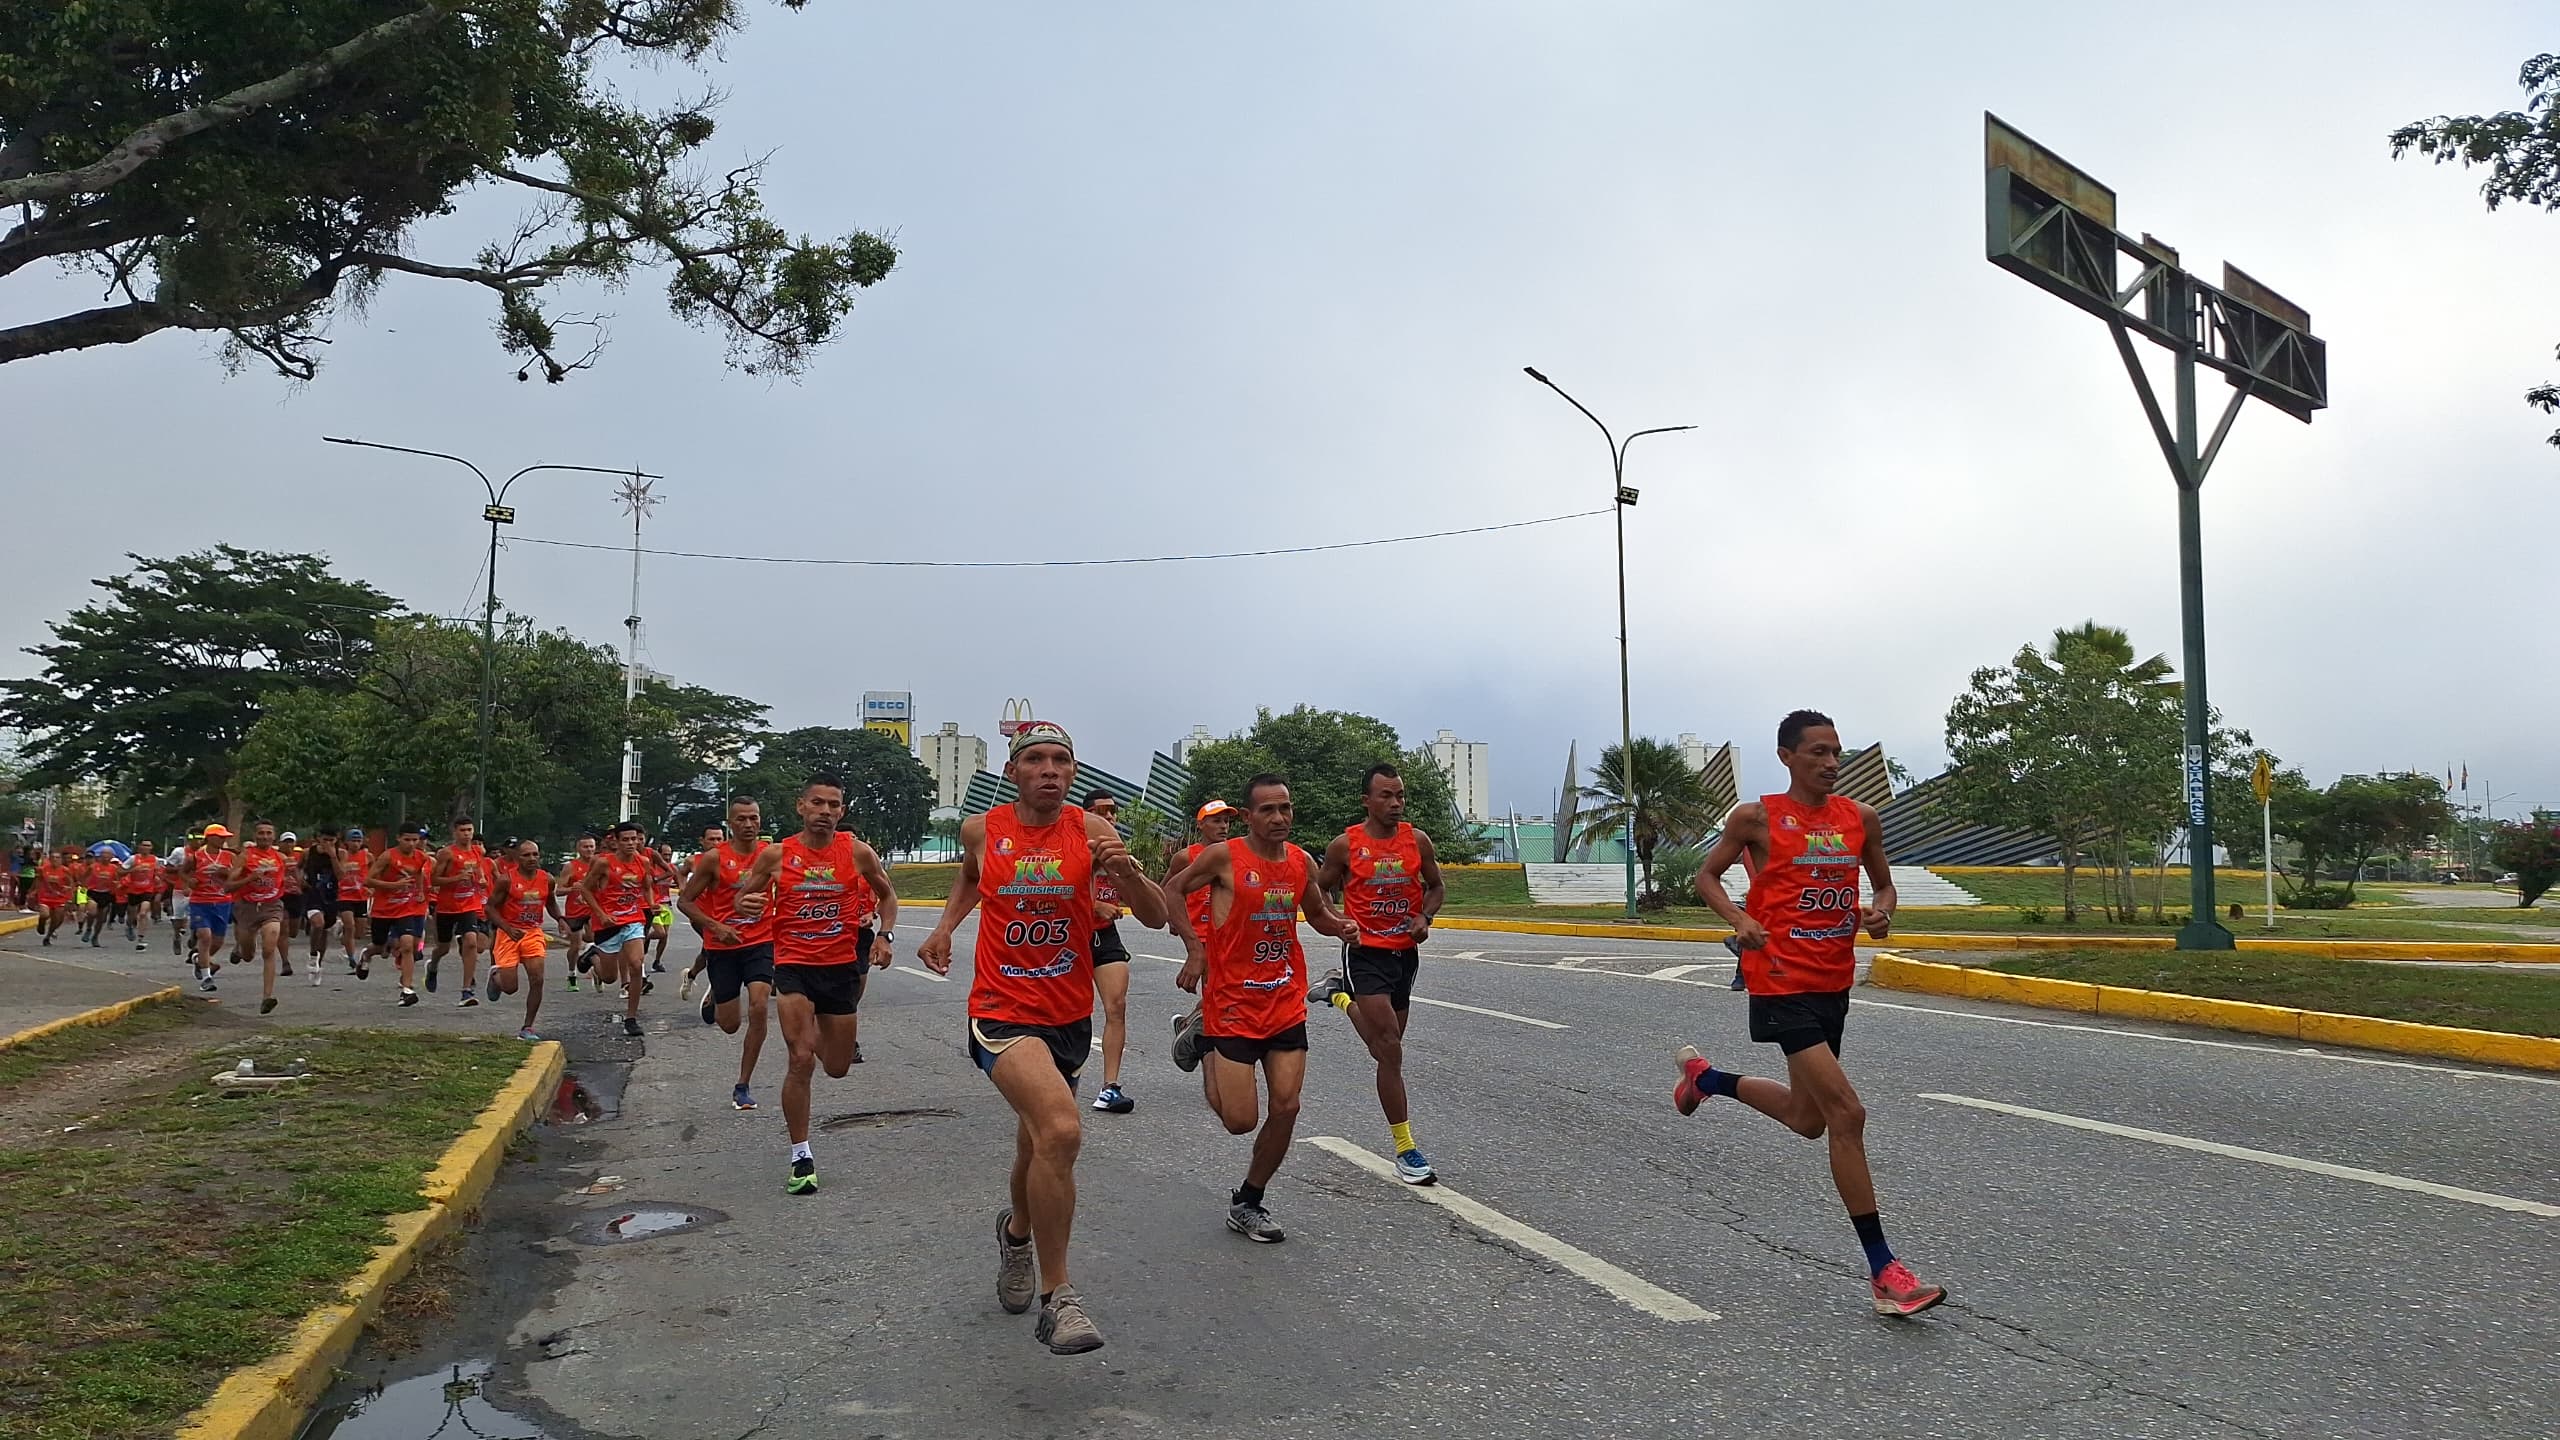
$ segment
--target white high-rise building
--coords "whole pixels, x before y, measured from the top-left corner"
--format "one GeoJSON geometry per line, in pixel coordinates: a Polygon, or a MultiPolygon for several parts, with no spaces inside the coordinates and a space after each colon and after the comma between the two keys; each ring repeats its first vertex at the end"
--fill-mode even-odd
{"type": "Polygon", "coordinates": [[[1189,734],[1176,743],[1174,758],[1178,764],[1188,765],[1194,749],[1215,739],[1205,725],[1195,725],[1189,734]]]}
{"type": "Polygon", "coordinates": [[[1451,730],[1441,728],[1428,746],[1429,754],[1450,779],[1455,801],[1461,817],[1471,823],[1491,820],[1489,776],[1489,745],[1485,742],[1459,740],[1451,730]]]}
{"type": "Polygon", "coordinates": [[[1678,750],[1682,760],[1694,772],[1704,772],[1710,752],[1694,733],[1684,732],[1678,735],[1678,750]]]}
{"type": "Polygon", "coordinates": [[[936,808],[955,808],[960,804],[972,777],[987,767],[988,747],[983,738],[961,734],[957,722],[945,722],[936,730],[920,737],[921,759],[934,778],[936,808]]]}

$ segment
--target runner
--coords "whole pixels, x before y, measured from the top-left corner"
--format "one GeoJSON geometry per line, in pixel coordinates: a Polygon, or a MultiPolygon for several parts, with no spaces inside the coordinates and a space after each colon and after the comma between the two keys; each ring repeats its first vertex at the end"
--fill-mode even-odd
{"type": "MultiPolygon", "coordinates": [[[[359,955],[356,936],[367,915],[366,872],[376,852],[361,828],[349,827],[338,850],[335,870],[337,931],[344,962],[358,980],[367,979],[372,952],[369,946],[359,955]]],[[[320,940],[324,951],[328,940],[325,934],[320,940]]]]}
{"type": "Polygon", "coordinates": [[[284,858],[284,886],[280,897],[283,919],[279,945],[281,958],[277,973],[289,977],[296,973],[290,962],[293,937],[304,928],[304,886],[308,853],[293,832],[284,832],[278,839],[278,847],[284,858]]]}
{"type": "Polygon", "coordinates": [[[232,927],[231,883],[235,860],[224,844],[231,836],[226,827],[217,823],[205,826],[197,846],[182,857],[180,877],[188,886],[188,925],[194,949],[194,968],[199,990],[210,993],[217,989],[216,979],[222,967],[219,957],[232,927]]]}
{"type": "Polygon", "coordinates": [[[517,993],[520,978],[526,1006],[517,1039],[536,1042],[542,1038],[535,1029],[543,994],[547,945],[543,929],[544,917],[560,918],[551,875],[541,867],[540,843],[528,837],[515,845],[511,863],[498,871],[492,890],[489,911],[497,930],[489,973],[490,998],[517,993]]]}
{"type": "Polygon", "coordinates": [[[33,903],[38,915],[38,931],[42,945],[51,946],[73,907],[85,863],[76,844],[64,844],[55,855],[46,857],[39,862],[33,877],[33,903]]]}
{"type": "Polygon", "coordinates": [[[1255,1140],[1244,1183],[1231,1196],[1227,1227],[1261,1244],[1286,1238],[1263,1204],[1266,1187],[1281,1163],[1293,1136],[1306,1066],[1306,967],[1296,927],[1301,909],[1318,933],[1356,943],[1358,930],[1332,907],[1315,883],[1316,865],[1288,837],[1295,816],[1288,782],[1268,772],[1249,779],[1245,792],[1247,837],[1206,848],[1165,883],[1169,897],[1211,890],[1210,923],[1205,937],[1190,928],[1187,914],[1175,916],[1174,929],[1188,955],[1176,984],[1203,997],[1187,1015],[1175,1016],[1174,1061],[1185,1072],[1202,1067],[1204,1096],[1231,1134],[1254,1133],[1258,1117],[1254,1067],[1261,1066],[1269,1112],[1255,1140]]]}
{"type": "Polygon", "coordinates": [[[678,881],[676,873],[644,831],[642,839],[642,855],[651,865],[647,920],[647,937],[652,948],[650,972],[665,973],[664,956],[674,921],[672,897],[678,881]]]}
{"type": "Polygon", "coordinates": [[[82,874],[83,899],[82,922],[79,934],[94,947],[102,945],[102,933],[113,916],[117,891],[121,881],[122,866],[111,851],[100,849],[88,855],[82,874]]]}
{"type": "Polygon", "coordinates": [[[704,947],[685,980],[687,996],[695,974],[707,968],[710,978],[700,1014],[704,1021],[733,1036],[745,1028],[738,1078],[733,1087],[732,1106],[741,1111],[757,1108],[750,1084],[767,1032],[769,1001],[775,981],[773,917],[769,909],[750,920],[738,917],[736,903],[739,882],[767,845],[761,834],[760,803],[740,794],[729,799],[730,830],[706,826],[707,848],[690,864],[676,904],[701,933],[704,947]]]}
{"type": "Polygon", "coordinates": [[[339,833],[334,826],[320,829],[304,856],[300,868],[297,925],[307,943],[306,959],[314,986],[321,983],[327,943],[337,927],[339,852],[339,833]]]}
{"type": "Polygon", "coordinates": [[[147,838],[136,841],[136,852],[126,869],[128,904],[126,935],[137,951],[147,950],[151,943],[149,937],[156,927],[162,913],[162,897],[168,883],[154,842],[147,838]]]}
{"type": "MultiPolygon", "coordinates": [[[[707,967],[710,948],[705,925],[684,908],[681,885],[674,908],[685,914],[700,938],[704,938],[706,943],[685,971],[680,984],[678,998],[680,1002],[688,1002],[695,983],[707,967]]],[[[685,866],[683,883],[689,885],[704,859],[726,844],[728,832],[725,826],[715,822],[703,826],[698,853],[685,866]]],[[[706,1023],[713,1023],[706,1007],[706,1023]]]]}
{"type": "Polygon", "coordinates": [[[230,883],[235,934],[245,937],[245,947],[253,947],[262,968],[262,1016],[276,1009],[275,983],[284,951],[283,932],[285,886],[292,871],[284,853],[277,848],[275,826],[262,819],[253,826],[252,843],[242,851],[230,883]]]}
{"type": "Polygon", "coordinates": [[[870,944],[855,919],[859,890],[867,889],[893,924],[897,898],[876,852],[842,828],[844,786],[841,778],[823,771],[808,778],[796,808],[803,828],[779,844],[760,849],[735,882],[734,915],[752,923],[772,910],[773,986],[789,1058],[782,1100],[792,1152],[786,1194],[813,1195],[819,1186],[809,1141],[811,1084],[820,1065],[831,1078],[842,1078],[852,1065],[853,1022],[869,969],[891,964],[893,947],[886,929],[870,944]]]}
{"type": "Polygon", "coordinates": [[[401,825],[394,845],[377,853],[367,869],[368,906],[372,952],[392,955],[399,981],[398,1005],[407,1007],[419,1004],[419,996],[413,985],[415,963],[425,931],[430,882],[436,861],[424,847],[421,826],[401,825]]]}
{"type": "Polygon", "coordinates": [[[1342,895],[1345,912],[1359,928],[1358,938],[1345,943],[1343,966],[1310,991],[1310,1002],[1330,1004],[1347,1015],[1376,1064],[1376,1090],[1393,1139],[1398,1179],[1417,1186],[1435,1183],[1437,1174],[1412,1137],[1402,1059],[1421,945],[1446,897],[1433,840],[1403,820],[1406,787],[1393,764],[1372,765],[1364,776],[1364,819],[1330,842],[1319,870],[1318,887],[1342,895]]]}
{"type": "Polygon", "coordinates": [[[588,943],[593,915],[584,887],[585,878],[598,853],[600,837],[589,831],[578,838],[573,856],[565,867],[559,883],[565,894],[562,905],[564,953],[572,957],[565,978],[566,989],[574,994],[580,987],[579,975],[593,965],[593,952],[588,943]]]}
{"type": "Polygon", "coordinates": [[[1070,735],[1054,723],[1033,720],[1012,736],[1003,775],[1016,786],[1017,800],[961,822],[961,867],[938,925],[919,948],[919,959],[937,975],[950,972],[953,934],[973,908],[983,907],[975,937],[967,1051],[1018,1116],[1008,1207],[998,1217],[997,1299],[1004,1310],[1018,1315],[1040,1302],[1034,1337],[1056,1354],[1084,1353],[1105,1343],[1069,1276],[1069,1251],[1076,1206],[1075,1166],[1083,1135],[1075,1085],[1092,1048],[1094,880],[1108,870],[1131,914],[1150,929],[1165,925],[1165,897],[1141,870],[1112,826],[1066,803],[1077,769],[1070,735]]]}
{"type": "Polygon", "coordinates": [[[613,849],[599,856],[587,871],[582,887],[598,929],[595,966],[598,988],[619,982],[623,986],[625,1009],[623,1032],[637,1039],[643,1032],[638,1016],[642,996],[652,987],[645,972],[646,917],[655,862],[642,856],[642,828],[634,821],[623,821],[612,830],[613,849]]]}
{"type": "Polygon", "coordinates": [[[1712,1095],[1734,1098],[1809,1139],[1827,1137],[1831,1173],[1870,1266],[1873,1305],[1879,1314],[1914,1315],[1945,1300],[1944,1288],[1922,1284],[1885,1244],[1863,1137],[1865,1108],[1838,1061],[1856,966],[1855,938],[1861,927],[1876,940],[1887,938],[1897,898],[1875,809],[1834,793],[1843,751],[1834,722],[1816,711],[1800,710],[1787,715],[1778,728],[1778,756],[1790,775],[1788,790],[1737,806],[1705,858],[1694,883],[1700,897],[1735,930],[1748,983],[1749,1035],[1756,1042],[1777,1044],[1787,1060],[1787,1083],[1740,1075],[1712,1066],[1694,1047],[1681,1050],[1674,1106],[1686,1116],[1712,1095]],[[1737,859],[1746,861],[1752,877],[1745,904],[1737,907],[1724,890],[1722,875],[1737,859]],[[1858,875],[1861,863],[1874,887],[1873,904],[1860,905],[1858,875]]]}
{"type": "Polygon", "coordinates": [[[459,939],[463,983],[456,1008],[470,1008],[479,1005],[475,990],[478,962],[489,932],[486,911],[489,874],[486,853],[478,841],[475,822],[467,820],[454,824],[452,843],[437,853],[434,880],[435,944],[425,970],[425,989],[430,993],[437,991],[440,961],[459,939]]]}
{"type": "MultiPolygon", "coordinates": [[[[1107,874],[1097,874],[1094,879],[1095,925],[1092,948],[1095,985],[1104,1015],[1102,1042],[1103,1086],[1092,1103],[1093,1110],[1121,1115],[1134,1110],[1134,1100],[1125,1094],[1119,1083],[1126,1037],[1126,1004],[1131,975],[1130,955],[1115,926],[1123,912],[1120,897],[1107,874]]],[[[1084,811],[1112,826],[1117,835],[1118,800],[1107,791],[1095,787],[1084,796],[1084,811]]]]}
{"type": "Polygon", "coordinates": [[[189,837],[182,840],[177,852],[162,867],[166,909],[172,925],[172,955],[183,956],[186,952],[186,943],[189,932],[189,885],[184,874],[184,857],[200,837],[189,837]]]}

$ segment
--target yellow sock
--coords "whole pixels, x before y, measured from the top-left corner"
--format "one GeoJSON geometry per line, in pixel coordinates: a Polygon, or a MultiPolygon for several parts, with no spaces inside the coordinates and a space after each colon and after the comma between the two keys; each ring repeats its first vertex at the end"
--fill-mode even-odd
{"type": "Polygon", "coordinates": [[[1409,1122],[1395,1122],[1390,1125],[1396,1153],[1400,1155],[1406,1151],[1416,1149],[1409,1122]]]}
{"type": "Polygon", "coordinates": [[[1330,1003],[1337,1009],[1347,1014],[1352,1005],[1352,997],[1347,993],[1338,993],[1331,996],[1330,1003]]]}

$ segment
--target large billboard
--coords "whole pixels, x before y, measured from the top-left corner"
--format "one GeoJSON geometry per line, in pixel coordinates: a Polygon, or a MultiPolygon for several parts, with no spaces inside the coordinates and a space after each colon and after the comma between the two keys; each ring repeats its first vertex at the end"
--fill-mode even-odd
{"type": "Polygon", "coordinates": [[[912,749],[913,743],[912,692],[875,692],[864,693],[862,718],[864,728],[890,735],[902,745],[912,749]]]}

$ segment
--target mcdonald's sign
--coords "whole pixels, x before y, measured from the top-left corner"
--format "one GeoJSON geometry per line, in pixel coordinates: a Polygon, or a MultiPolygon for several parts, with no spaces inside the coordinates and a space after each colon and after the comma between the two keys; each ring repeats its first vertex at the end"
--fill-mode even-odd
{"type": "Polygon", "coordinates": [[[1009,698],[1004,703],[998,729],[1001,736],[1009,740],[1025,726],[1037,718],[1032,702],[1027,698],[1009,698]]]}

